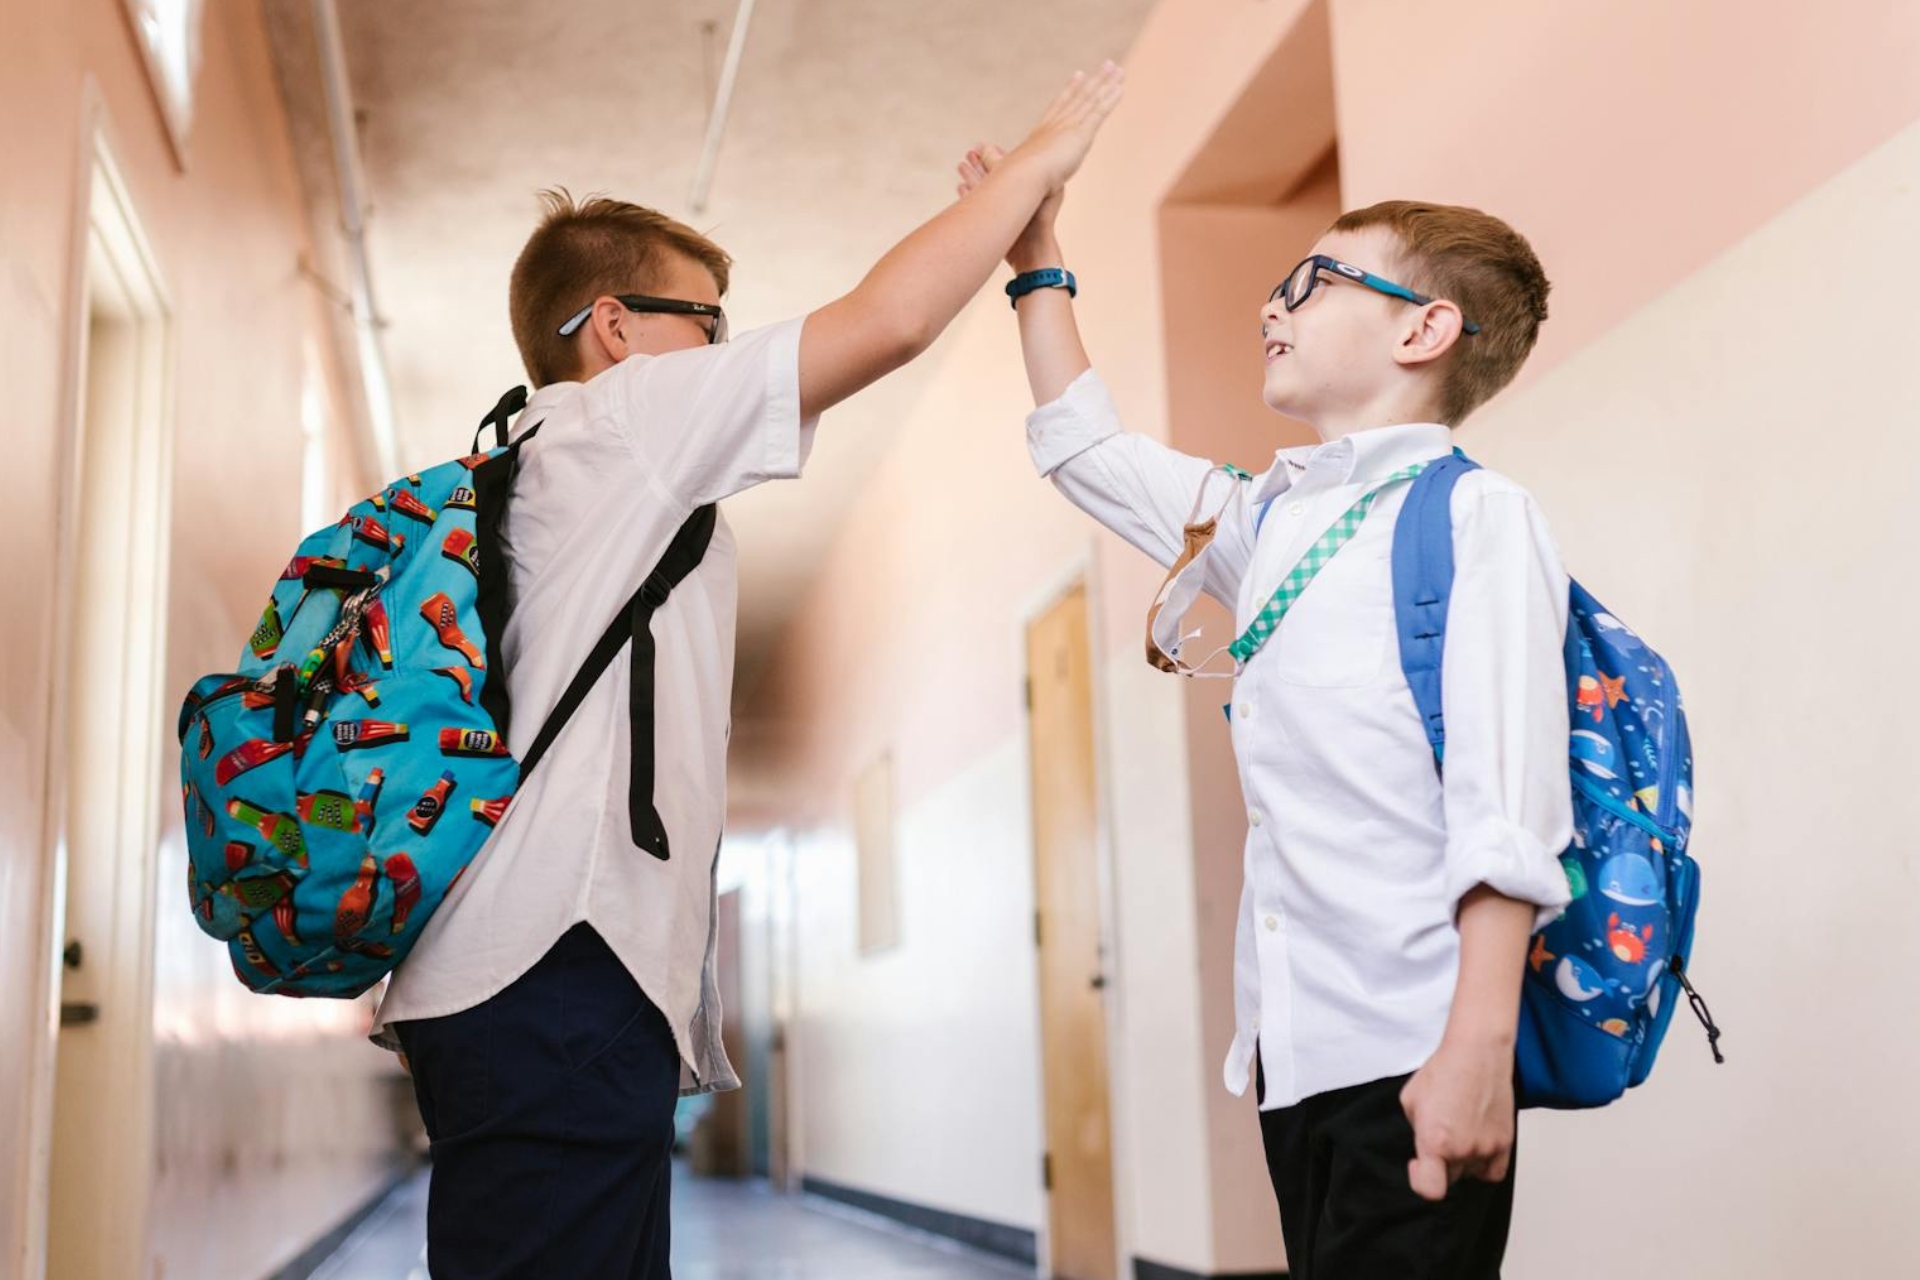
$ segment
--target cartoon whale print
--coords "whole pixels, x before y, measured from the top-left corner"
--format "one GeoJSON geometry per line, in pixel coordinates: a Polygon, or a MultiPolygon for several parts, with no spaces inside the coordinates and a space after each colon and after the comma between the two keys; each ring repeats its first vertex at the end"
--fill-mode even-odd
{"type": "Polygon", "coordinates": [[[1618,619],[1609,613],[1601,612],[1591,615],[1591,620],[1610,642],[1629,652],[1645,648],[1644,643],[1634,632],[1618,619]]]}
{"type": "Polygon", "coordinates": [[[1648,859],[1637,854],[1628,853],[1614,856],[1601,865],[1599,881],[1600,892],[1612,901],[1630,906],[1657,906],[1662,901],[1662,887],[1652,864],[1648,859]]]}
{"type": "Polygon", "coordinates": [[[1555,984],[1562,996],[1570,1000],[1583,1003],[1594,999],[1605,993],[1605,983],[1598,973],[1588,964],[1576,957],[1569,955],[1561,957],[1555,971],[1555,984]]]}
{"type": "Polygon", "coordinates": [[[1607,763],[1614,753],[1613,745],[1602,735],[1592,730],[1574,730],[1571,735],[1570,752],[1574,759],[1591,774],[1605,781],[1617,780],[1617,775],[1607,763]]]}

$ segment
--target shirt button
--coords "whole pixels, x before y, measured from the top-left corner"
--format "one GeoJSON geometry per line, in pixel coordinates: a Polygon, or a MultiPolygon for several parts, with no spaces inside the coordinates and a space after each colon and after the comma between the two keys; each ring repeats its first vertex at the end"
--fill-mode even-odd
{"type": "Polygon", "coordinates": [[[1243,718],[1251,718],[1254,714],[1254,706],[1250,703],[1241,703],[1237,709],[1237,714],[1243,718]]]}
{"type": "Polygon", "coordinates": [[[1261,826],[1262,816],[1259,810],[1249,810],[1248,817],[1249,824],[1253,827],[1261,826]]]}
{"type": "Polygon", "coordinates": [[[1293,516],[1301,516],[1304,512],[1304,504],[1299,502],[1293,502],[1289,508],[1289,514],[1293,516]]]}
{"type": "Polygon", "coordinates": [[[1277,932],[1279,925],[1278,918],[1272,915],[1267,915],[1264,922],[1266,929],[1270,932],[1277,932]]]}

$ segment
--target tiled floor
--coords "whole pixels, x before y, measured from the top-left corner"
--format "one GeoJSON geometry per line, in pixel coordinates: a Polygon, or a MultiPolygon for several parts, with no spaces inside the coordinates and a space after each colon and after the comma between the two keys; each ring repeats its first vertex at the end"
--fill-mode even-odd
{"type": "MultiPolygon", "coordinates": [[[[1030,1267],[987,1256],[824,1200],[775,1196],[763,1183],[700,1180],[675,1170],[673,1269],[675,1280],[996,1280],[1034,1274],[1030,1267]]],[[[392,1194],[314,1275],[311,1280],[429,1280],[423,1259],[427,1174],[422,1172],[392,1194]]]]}

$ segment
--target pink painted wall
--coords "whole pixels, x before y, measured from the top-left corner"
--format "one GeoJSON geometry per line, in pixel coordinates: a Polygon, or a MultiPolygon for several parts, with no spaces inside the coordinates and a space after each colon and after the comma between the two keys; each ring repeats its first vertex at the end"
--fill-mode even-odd
{"type": "MultiPolygon", "coordinates": [[[[194,676],[232,663],[277,565],[299,536],[300,397],[307,349],[329,350],[323,307],[298,268],[309,237],[258,3],[246,0],[207,3],[188,165],[176,163],[121,0],[0,0],[0,26],[9,36],[8,74],[0,86],[0,316],[5,316],[0,368],[12,422],[0,492],[15,542],[6,559],[0,661],[0,971],[10,995],[0,1006],[0,1273],[18,1275],[28,1228],[30,1062],[44,962],[56,945],[42,927],[52,832],[45,810],[59,466],[70,430],[61,401],[77,298],[69,297],[84,83],[98,84],[111,140],[171,297],[175,402],[174,520],[166,666],[168,689],[183,691],[194,676]]],[[[168,1275],[253,1280],[300,1248],[302,1214],[317,1233],[364,1195],[396,1143],[385,1056],[354,1042],[358,1013],[350,1007],[299,1014],[242,996],[217,945],[198,936],[171,892],[182,856],[175,805],[163,816],[155,1002],[164,1019],[154,1055],[160,1084],[154,1248],[168,1275]],[[316,1039],[312,1052],[289,1062],[290,1044],[316,1039]],[[285,1087],[298,1078],[310,1092],[298,1100],[285,1087]]],[[[324,357],[320,372],[330,404],[351,403],[324,357]]],[[[364,484],[350,455],[340,457],[347,485],[364,484]]]]}
{"type": "Polygon", "coordinates": [[[1526,376],[1537,377],[1920,115],[1920,8],[1906,0],[1852,0],[1836,5],[1620,0],[1605,4],[1543,4],[1528,0],[1486,0],[1467,7],[1413,0],[1334,2],[1332,36],[1345,195],[1350,208],[1390,197],[1473,204],[1504,217],[1530,238],[1554,283],[1552,314],[1526,376]]]}

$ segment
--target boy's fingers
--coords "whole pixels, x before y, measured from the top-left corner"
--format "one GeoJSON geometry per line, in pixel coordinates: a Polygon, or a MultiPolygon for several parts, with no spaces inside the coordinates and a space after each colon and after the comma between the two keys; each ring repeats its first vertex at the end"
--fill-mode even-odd
{"type": "Polygon", "coordinates": [[[1485,1162],[1474,1173],[1475,1177],[1491,1183],[1499,1183],[1505,1180],[1509,1168],[1510,1150],[1503,1150],[1485,1162]]]}
{"type": "Polygon", "coordinates": [[[1448,1169],[1445,1161],[1434,1155],[1419,1155],[1409,1162],[1409,1179],[1412,1190],[1423,1199],[1436,1202],[1444,1199],[1449,1185],[1448,1169]]]}

